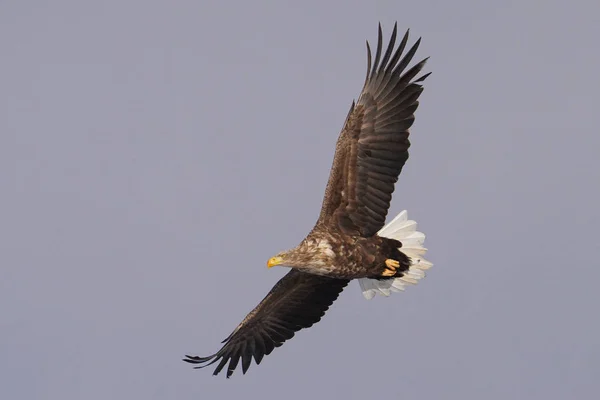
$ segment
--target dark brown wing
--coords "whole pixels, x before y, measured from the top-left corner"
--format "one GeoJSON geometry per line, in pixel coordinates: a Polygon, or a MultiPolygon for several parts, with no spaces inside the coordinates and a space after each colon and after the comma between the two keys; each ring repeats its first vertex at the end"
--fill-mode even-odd
{"type": "Polygon", "coordinates": [[[185,361],[194,364],[202,364],[195,368],[202,368],[220,361],[212,375],[217,375],[229,361],[227,372],[227,379],[231,376],[241,358],[242,364],[242,372],[245,374],[250,365],[253,356],[258,366],[264,355],[270,354],[275,347],[279,347],[287,340],[291,339],[297,331],[309,327],[318,322],[348,283],[349,281],[308,274],[292,269],[271,290],[255,309],[248,314],[228,338],[223,341],[224,345],[218,352],[208,357],[186,356],[185,361]]]}
{"type": "Polygon", "coordinates": [[[333,165],[327,187],[318,224],[334,225],[347,234],[369,237],[376,233],[384,224],[394,189],[394,185],[408,157],[409,139],[409,130],[414,120],[414,113],[418,106],[418,99],[423,89],[420,84],[429,74],[423,76],[413,81],[425,64],[426,58],[405,72],[420,43],[420,38],[402,58],[408,39],[408,30],[394,53],[397,29],[395,24],[388,47],[382,59],[382,31],[379,25],[378,42],[374,64],[371,66],[371,51],[367,41],[368,61],[367,75],[363,89],[357,102],[352,104],[344,126],[337,142],[333,165]]]}

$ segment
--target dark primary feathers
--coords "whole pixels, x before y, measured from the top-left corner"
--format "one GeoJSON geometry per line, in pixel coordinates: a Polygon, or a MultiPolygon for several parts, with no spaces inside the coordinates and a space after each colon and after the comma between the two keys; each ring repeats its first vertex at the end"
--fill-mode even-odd
{"type": "Polygon", "coordinates": [[[317,225],[322,224],[338,227],[346,234],[370,237],[383,227],[396,181],[408,157],[409,139],[409,130],[414,120],[414,113],[418,106],[418,98],[423,89],[420,84],[429,74],[412,81],[426,64],[426,58],[404,72],[414,55],[420,43],[420,38],[402,58],[408,39],[408,30],[404,36],[398,48],[393,52],[398,28],[395,24],[387,49],[382,57],[382,31],[379,25],[377,49],[373,65],[368,41],[368,66],[365,84],[356,104],[352,104],[345,123],[337,142],[333,165],[327,186],[320,216],[317,225]]]}
{"type": "Polygon", "coordinates": [[[264,356],[270,354],[274,349],[293,337],[296,332],[303,328],[307,328],[318,322],[348,283],[348,281],[309,274],[292,269],[272,289],[254,310],[250,312],[229,337],[224,340],[225,345],[216,353],[208,357],[186,356],[185,361],[195,364],[202,364],[198,368],[202,368],[220,361],[215,370],[214,375],[218,374],[228,362],[227,375],[229,379],[241,359],[242,365],[242,371],[245,375],[253,357],[258,365],[264,356]]]}
{"type": "MultiPolygon", "coordinates": [[[[337,142],[335,155],[319,219],[313,231],[320,231],[325,238],[330,231],[341,232],[352,247],[352,236],[371,237],[384,225],[395,183],[408,157],[409,139],[409,130],[414,120],[414,113],[418,106],[418,99],[423,89],[420,84],[429,74],[414,79],[424,66],[426,59],[405,71],[420,44],[420,39],[403,55],[408,39],[408,32],[404,35],[398,48],[394,51],[397,29],[395,24],[388,47],[382,55],[382,31],[379,25],[377,49],[373,63],[370,48],[367,41],[368,57],[367,77],[358,101],[352,105],[337,142]]],[[[251,311],[229,337],[225,339],[223,347],[216,353],[207,357],[186,356],[184,360],[201,368],[217,363],[214,376],[227,365],[226,376],[230,377],[240,362],[244,374],[248,369],[253,357],[257,364],[274,349],[293,337],[294,333],[319,321],[329,307],[348,283],[344,280],[315,275],[293,269],[279,281],[255,309],[251,311]]]]}

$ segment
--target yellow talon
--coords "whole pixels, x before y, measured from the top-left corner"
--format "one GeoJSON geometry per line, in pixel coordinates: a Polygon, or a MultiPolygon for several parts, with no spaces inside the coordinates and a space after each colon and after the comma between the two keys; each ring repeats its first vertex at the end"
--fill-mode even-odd
{"type": "Polygon", "coordinates": [[[396,270],[399,266],[401,264],[397,261],[392,259],[385,259],[386,269],[383,271],[382,276],[390,277],[395,275],[396,274],[396,270]]]}

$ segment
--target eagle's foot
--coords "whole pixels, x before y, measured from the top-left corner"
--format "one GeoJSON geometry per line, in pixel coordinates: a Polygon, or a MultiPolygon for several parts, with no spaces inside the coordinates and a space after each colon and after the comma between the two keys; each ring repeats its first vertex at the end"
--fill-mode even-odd
{"type": "Polygon", "coordinates": [[[391,277],[395,275],[396,275],[397,268],[401,265],[400,264],[397,260],[391,259],[387,259],[385,260],[386,268],[382,273],[381,275],[387,277],[391,277]]]}

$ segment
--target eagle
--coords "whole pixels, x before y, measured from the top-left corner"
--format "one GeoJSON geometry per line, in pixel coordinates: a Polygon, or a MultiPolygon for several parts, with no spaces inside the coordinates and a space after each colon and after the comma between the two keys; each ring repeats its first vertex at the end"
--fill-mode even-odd
{"type": "Polygon", "coordinates": [[[318,322],[351,280],[357,279],[365,299],[371,299],[377,294],[388,296],[423,278],[432,263],[422,258],[427,250],[422,246],[426,235],[416,230],[416,222],[409,219],[405,210],[385,226],[385,222],[396,181],[409,155],[409,129],[413,124],[423,88],[422,83],[431,73],[420,75],[428,57],[408,68],[420,44],[420,38],[404,53],[409,37],[408,29],[396,49],[397,22],[383,53],[381,23],[378,30],[378,42],[373,62],[370,47],[367,40],[367,72],[363,88],[357,101],[353,101],[336,144],[334,158],[319,217],[313,229],[299,245],[289,250],[281,252],[268,260],[267,267],[282,266],[291,268],[289,272],[283,277],[222,343],[220,350],[207,357],[185,356],[184,360],[201,368],[218,363],[212,375],[218,375],[227,364],[226,377],[230,378],[240,361],[243,375],[249,368],[253,358],[257,366],[265,356],[294,336],[296,332],[318,322]]]}

